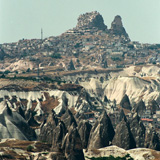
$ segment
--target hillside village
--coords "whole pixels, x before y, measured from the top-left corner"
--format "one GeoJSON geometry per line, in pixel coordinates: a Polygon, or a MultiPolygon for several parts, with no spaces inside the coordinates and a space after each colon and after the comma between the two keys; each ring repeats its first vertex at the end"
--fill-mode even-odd
{"type": "MultiPolygon", "coordinates": [[[[104,152],[98,150],[107,146],[112,147],[118,146],[126,150],[137,148],[148,148],[160,151],[160,145],[160,66],[160,44],[143,44],[139,42],[131,41],[128,34],[123,26],[122,19],[119,15],[115,16],[110,29],[104,23],[102,15],[96,11],[80,15],[76,26],[56,37],[52,36],[44,39],[22,39],[17,42],[0,44],[0,111],[1,121],[0,138],[16,138],[21,140],[36,141],[35,145],[42,145],[47,151],[46,155],[42,153],[38,153],[32,157],[50,156],[48,152],[53,152],[53,157],[58,155],[63,160],[72,160],[72,154],[80,160],[84,159],[89,160],[83,155],[94,155],[95,148],[98,153],[104,152]],[[29,134],[29,130],[32,134],[30,138],[29,134]],[[11,128],[14,128],[13,135],[11,128]],[[22,127],[22,124],[26,126],[26,128],[22,127]]],[[[31,151],[41,152],[40,148],[33,147],[31,151]]],[[[6,145],[6,141],[1,141],[0,145],[6,145]]]]}
{"type": "Polygon", "coordinates": [[[116,16],[113,22],[112,21],[111,29],[107,29],[107,26],[103,23],[103,19],[101,15],[97,12],[92,12],[79,16],[78,23],[76,27],[67,31],[61,35],[56,37],[51,37],[43,39],[32,39],[30,40],[24,39],[14,43],[2,44],[0,46],[2,55],[1,60],[9,58],[15,58],[15,61],[22,59],[25,59],[30,61],[34,61],[35,59],[39,59],[39,63],[44,66],[46,66],[54,62],[54,65],[61,67],[65,70],[69,62],[68,59],[73,59],[77,70],[85,69],[84,65],[85,66],[105,68],[122,68],[131,65],[155,64],[159,64],[160,60],[160,44],[142,44],[138,42],[131,41],[123,26],[120,16],[116,16]],[[62,64],[59,59],[60,57],[67,58],[62,64]],[[88,18],[88,21],[84,22],[84,19],[88,18]],[[96,26],[96,24],[101,24],[101,26],[96,26]],[[51,56],[54,60],[49,60],[51,56]],[[94,22],[90,24],[90,20],[94,22]],[[96,18],[100,16],[102,18],[96,18]]]}

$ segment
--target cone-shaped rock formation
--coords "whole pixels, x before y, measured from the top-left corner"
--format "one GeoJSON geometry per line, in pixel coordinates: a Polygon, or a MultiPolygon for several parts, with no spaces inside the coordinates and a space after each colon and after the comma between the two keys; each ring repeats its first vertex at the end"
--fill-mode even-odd
{"type": "Polygon", "coordinates": [[[131,149],[136,147],[135,140],[134,142],[133,136],[130,130],[130,128],[128,122],[127,122],[123,119],[117,126],[116,128],[115,135],[113,139],[112,144],[113,144],[119,147],[126,149],[131,149]]]}
{"type": "Polygon", "coordinates": [[[87,148],[89,137],[92,126],[90,125],[88,121],[82,120],[81,120],[78,125],[78,131],[80,135],[82,143],[82,147],[85,148],[87,148]]]}
{"type": "Polygon", "coordinates": [[[65,155],[67,159],[68,160],[84,160],[84,155],[83,153],[81,140],[80,136],[74,124],[73,123],[70,127],[68,132],[65,137],[62,145],[62,149],[64,150],[65,155]]]}
{"type": "Polygon", "coordinates": [[[109,146],[109,145],[113,138],[115,133],[110,119],[107,114],[106,111],[103,111],[102,115],[100,117],[96,122],[94,126],[92,127],[90,135],[88,144],[88,148],[93,149],[93,148],[95,149],[104,147],[109,146]]]}

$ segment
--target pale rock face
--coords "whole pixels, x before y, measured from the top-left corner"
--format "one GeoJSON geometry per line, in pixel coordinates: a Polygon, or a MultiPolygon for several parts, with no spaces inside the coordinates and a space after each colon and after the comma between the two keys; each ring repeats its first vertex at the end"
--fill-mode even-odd
{"type": "Polygon", "coordinates": [[[21,70],[27,70],[29,68],[32,70],[34,68],[34,64],[32,62],[23,60],[18,60],[20,61],[10,64],[11,65],[7,67],[6,70],[12,70],[10,71],[21,70]]]}
{"type": "Polygon", "coordinates": [[[153,99],[158,101],[160,96],[159,93],[159,82],[155,83],[154,83],[147,81],[144,80],[138,77],[117,77],[119,78],[112,79],[109,81],[107,86],[105,87],[104,94],[105,95],[109,98],[107,99],[113,100],[115,99],[118,105],[120,103],[124,95],[127,94],[131,103],[134,101],[134,102],[138,102],[141,97],[142,97],[142,99],[145,103],[146,105],[149,101],[149,100],[153,99]],[[154,90],[150,90],[151,87],[154,90]],[[142,96],[143,94],[143,98],[142,96]]]}
{"type": "Polygon", "coordinates": [[[84,149],[84,155],[88,157],[109,157],[111,155],[114,157],[123,157],[128,154],[130,154],[131,157],[135,160],[148,160],[159,159],[160,155],[160,153],[158,152],[153,151],[155,150],[143,148],[138,148],[129,150],[125,150],[114,145],[111,146],[102,148],[99,149],[98,148],[96,153],[94,153],[94,150],[90,149],[89,148],[86,152],[84,149]]]}
{"type": "Polygon", "coordinates": [[[0,111],[1,109],[0,118],[0,138],[14,138],[22,140],[34,140],[36,139],[36,135],[34,131],[30,128],[25,119],[12,108],[9,107],[8,104],[4,103],[4,101],[3,100],[0,104],[0,111]]]}

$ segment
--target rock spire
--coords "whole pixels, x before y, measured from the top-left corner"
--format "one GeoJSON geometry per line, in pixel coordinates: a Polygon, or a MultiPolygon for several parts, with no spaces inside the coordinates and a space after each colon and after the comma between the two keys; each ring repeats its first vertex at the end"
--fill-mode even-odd
{"type": "Polygon", "coordinates": [[[117,15],[117,17],[116,15],[111,25],[110,33],[117,35],[125,35],[123,36],[128,37],[128,33],[127,35],[125,28],[123,27],[122,20],[121,16],[117,15]]]}

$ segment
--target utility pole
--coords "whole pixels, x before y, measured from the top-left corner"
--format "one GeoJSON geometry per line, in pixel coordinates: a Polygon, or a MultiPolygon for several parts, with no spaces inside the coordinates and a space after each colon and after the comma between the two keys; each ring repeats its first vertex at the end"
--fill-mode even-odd
{"type": "Polygon", "coordinates": [[[43,40],[43,29],[41,27],[41,40],[43,40]]]}

